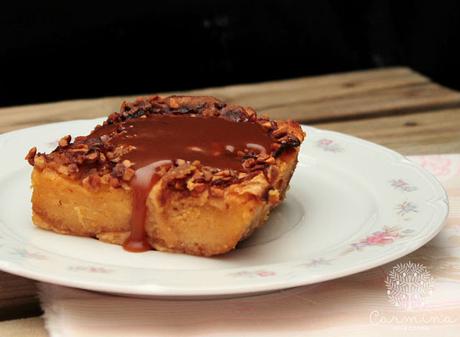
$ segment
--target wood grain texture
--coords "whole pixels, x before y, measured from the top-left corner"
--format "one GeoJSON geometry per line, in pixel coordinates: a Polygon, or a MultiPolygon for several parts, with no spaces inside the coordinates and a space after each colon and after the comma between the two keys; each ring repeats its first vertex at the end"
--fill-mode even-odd
{"type": "Polygon", "coordinates": [[[37,293],[36,282],[31,280],[6,273],[0,271],[0,320],[5,320],[9,319],[39,315],[41,311],[36,293],[37,293]]]}
{"type": "MultiPolygon", "coordinates": [[[[405,154],[460,152],[460,94],[437,84],[407,68],[390,68],[384,69],[279,81],[195,90],[185,93],[197,95],[213,95],[225,101],[252,106],[260,112],[265,113],[275,118],[291,118],[312,124],[318,127],[348,133],[389,147],[405,154]]],[[[100,117],[117,110],[123,99],[130,99],[134,97],[111,97],[107,98],[90,99],[5,108],[0,109],[0,132],[41,124],[67,120],[100,117]]],[[[0,320],[35,315],[40,312],[34,281],[0,272],[0,320]]]]}
{"type": "Polygon", "coordinates": [[[0,336],[3,337],[48,337],[49,335],[46,330],[43,318],[39,317],[32,317],[32,318],[13,320],[5,321],[0,323],[0,336]]]}
{"type": "MultiPolygon", "coordinates": [[[[376,115],[400,114],[422,109],[437,109],[444,107],[460,106],[460,93],[440,86],[407,68],[390,68],[384,69],[288,80],[196,90],[185,92],[186,94],[215,96],[225,101],[254,107],[257,111],[267,114],[273,118],[285,119],[290,118],[309,123],[324,121],[334,121],[346,119],[354,119],[376,115]]],[[[94,118],[106,115],[117,110],[124,99],[132,99],[136,96],[67,101],[35,105],[13,107],[0,109],[0,132],[41,124],[67,120],[94,118]]],[[[173,93],[162,93],[165,95],[173,93]]]]}
{"type": "Polygon", "coordinates": [[[315,127],[347,133],[388,147],[406,155],[430,154],[441,153],[460,153],[460,108],[421,113],[414,113],[409,115],[385,117],[353,121],[315,124],[315,127]]]}
{"type": "Polygon", "coordinates": [[[286,106],[282,106],[269,108],[263,111],[274,118],[284,119],[289,118],[310,124],[331,121],[353,120],[372,117],[407,114],[416,111],[429,111],[433,109],[445,108],[459,106],[459,93],[451,91],[438,85],[431,83],[414,85],[404,87],[390,88],[354,95],[341,96],[330,99],[308,100],[302,101],[286,106]]]}

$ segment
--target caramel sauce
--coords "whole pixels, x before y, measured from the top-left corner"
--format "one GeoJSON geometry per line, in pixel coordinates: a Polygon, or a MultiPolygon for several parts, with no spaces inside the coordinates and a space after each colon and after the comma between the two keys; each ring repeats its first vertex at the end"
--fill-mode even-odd
{"type": "Polygon", "coordinates": [[[131,233],[124,245],[125,250],[136,252],[146,251],[151,248],[146,239],[145,229],[146,213],[146,202],[151,189],[160,178],[156,172],[159,167],[166,165],[172,165],[174,160],[181,159],[188,161],[198,160],[204,165],[221,169],[230,169],[242,171],[242,158],[237,153],[246,149],[260,153],[268,152],[273,141],[267,133],[259,124],[251,122],[235,122],[217,117],[185,116],[169,115],[151,115],[144,118],[131,119],[115,125],[105,125],[94,130],[88,138],[96,138],[107,134],[110,138],[109,142],[115,146],[122,145],[132,146],[135,148],[121,157],[134,163],[135,174],[130,183],[133,193],[133,209],[130,223],[131,227],[131,233]]]}
{"type": "Polygon", "coordinates": [[[130,220],[131,231],[130,236],[125,242],[123,246],[126,250],[133,252],[141,252],[149,250],[151,248],[145,237],[146,206],[146,202],[150,191],[153,186],[161,177],[157,174],[155,174],[156,170],[163,165],[170,165],[172,164],[171,160],[161,160],[136,170],[135,176],[133,178],[130,183],[133,193],[133,205],[132,216],[130,220]]]}

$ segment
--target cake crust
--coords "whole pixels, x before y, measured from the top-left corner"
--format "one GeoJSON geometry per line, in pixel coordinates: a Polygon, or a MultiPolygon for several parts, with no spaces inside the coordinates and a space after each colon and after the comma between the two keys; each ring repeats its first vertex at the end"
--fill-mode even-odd
{"type": "MultiPolygon", "coordinates": [[[[124,102],[119,112],[111,114],[102,126],[97,126],[94,132],[103,127],[115,126],[130,120],[156,115],[218,117],[237,123],[258,123],[273,140],[268,152],[246,151],[238,155],[241,160],[241,170],[225,169],[207,166],[198,161],[189,161],[177,158],[169,165],[162,166],[158,172],[158,180],[149,191],[146,206],[145,233],[149,245],[156,250],[206,256],[222,254],[234,249],[238,242],[247,237],[266,221],[270,211],[282,201],[295,168],[300,145],[304,138],[304,134],[299,125],[291,121],[274,121],[258,116],[253,109],[225,104],[212,97],[171,96],[164,98],[156,96],[145,99],[139,99],[131,103],[124,102]]],[[[73,142],[70,136],[63,137],[54,151],[48,154],[38,153],[36,148],[31,149],[26,158],[34,168],[32,174],[32,189],[33,221],[38,227],[64,234],[94,237],[106,242],[123,244],[131,234],[130,220],[133,210],[133,191],[131,183],[136,173],[136,163],[122,158],[132,150],[127,146],[115,146],[110,141],[110,135],[104,134],[97,137],[84,136],[75,138],[73,142]]]]}

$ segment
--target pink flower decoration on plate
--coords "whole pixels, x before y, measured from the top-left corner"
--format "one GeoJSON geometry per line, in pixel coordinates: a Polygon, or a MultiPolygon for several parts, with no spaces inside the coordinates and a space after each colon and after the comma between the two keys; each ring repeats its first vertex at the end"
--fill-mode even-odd
{"type": "Polygon", "coordinates": [[[253,278],[256,277],[269,277],[274,276],[277,274],[275,272],[267,270],[260,270],[258,271],[242,271],[234,273],[230,273],[229,275],[233,277],[253,278]]]}
{"type": "Polygon", "coordinates": [[[47,258],[44,254],[37,252],[32,252],[25,249],[16,249],[10,254],[15,255],[16,255],[24,258],[36,260],[47,260],[47,258]]]}
{"type": "Polygon", "coordinates": [[[369,245],[382,245],[393,242],[393,240],[399,235],[396,233],[394,234],[390,234],[386,232],[375,232],[370,236],[366,238],[365,242],[369,245]]]}
{"type": "Polygon", "coordinates": [[[411,229],[406,229],[401,231],[398,227],[386,227],[386,225],[382,231],[377,231],[368,236],[360,241],[351,244],[351,248],[345,251],[342,255],[344,255],[357,250],[361,250],[365,247],[370,246],[381,246],[393,243],[397,239],[405,237],[411,234],[414,231],[411,229]]]}
{"type": "Polygon", "coordinates": [[[276,273],[271,271],[261,271],[257,272],[257,275],[261,277],[267,277],[276,275],[276,273]]]}
{"type": "Polygon", "coordinates": [[[343,148],[337,143],[333,140],[324,138],[319,140],[318,140],[316,144],[317,146],[325,151],[330,152],[334,152],[334,153],[343,151],[343,148]]]}
{"type": "Polygon", "coordinates": [[[405,201],[401,203],[397,205],[396,204],[396,209],[397,213],[401,216],[404,216],[409,213],[417,213],[418,211],[417,205],[409,201],[405,201]]]}
{"type": "Polygon", "coordinates": [[[87,266],[70,266],[68,269],[72,271],[81,272],[96,273],[100,273],[104,274],[113,272],[113,270],[108,268],[103,267],[87,266]]]}
{"type": "Polygon", "coordinates": [[[319,144],[324,146],[328,146],[333,143],[333,141],[329,139],[321,139],[319,142],[319,144]]]}
{"type": "Polygon", "coordinates": [[[394,180],[390,180],[390,183],[393,188],[401,190],[405,192],[412,192],[418,189],[417,188],[417,187],[411,185],[402,179],[392,179],[394,180]]]}

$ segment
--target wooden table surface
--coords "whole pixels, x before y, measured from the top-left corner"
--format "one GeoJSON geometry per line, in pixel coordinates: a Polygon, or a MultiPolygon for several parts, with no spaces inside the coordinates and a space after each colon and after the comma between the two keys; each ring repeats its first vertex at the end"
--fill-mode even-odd
{"type": "MultiPolygon", "coordinates": [[[[339,131],[360,137],[378,143],[405,154],[451,153],[460,151],[460,93],[438,85],[427,78],[407,68],[399,67],[278,81],[253,84],[238,85],[189,91],[187,94],[215,96],[225,101],[254,107],[258,112],[264,113],[273,118],[290,118],[321,128],[339,131]]],[[[122,100],[134,97],[110,97],[4,108],[0,109],[0,133],[45,123],[69,120],[100,117],[117,110],[122,100]]],[[[34,281],[0,272],[0,320],[29,317],[39,315],[41,311],[36,295],[36,286],[34,281]]]]}

